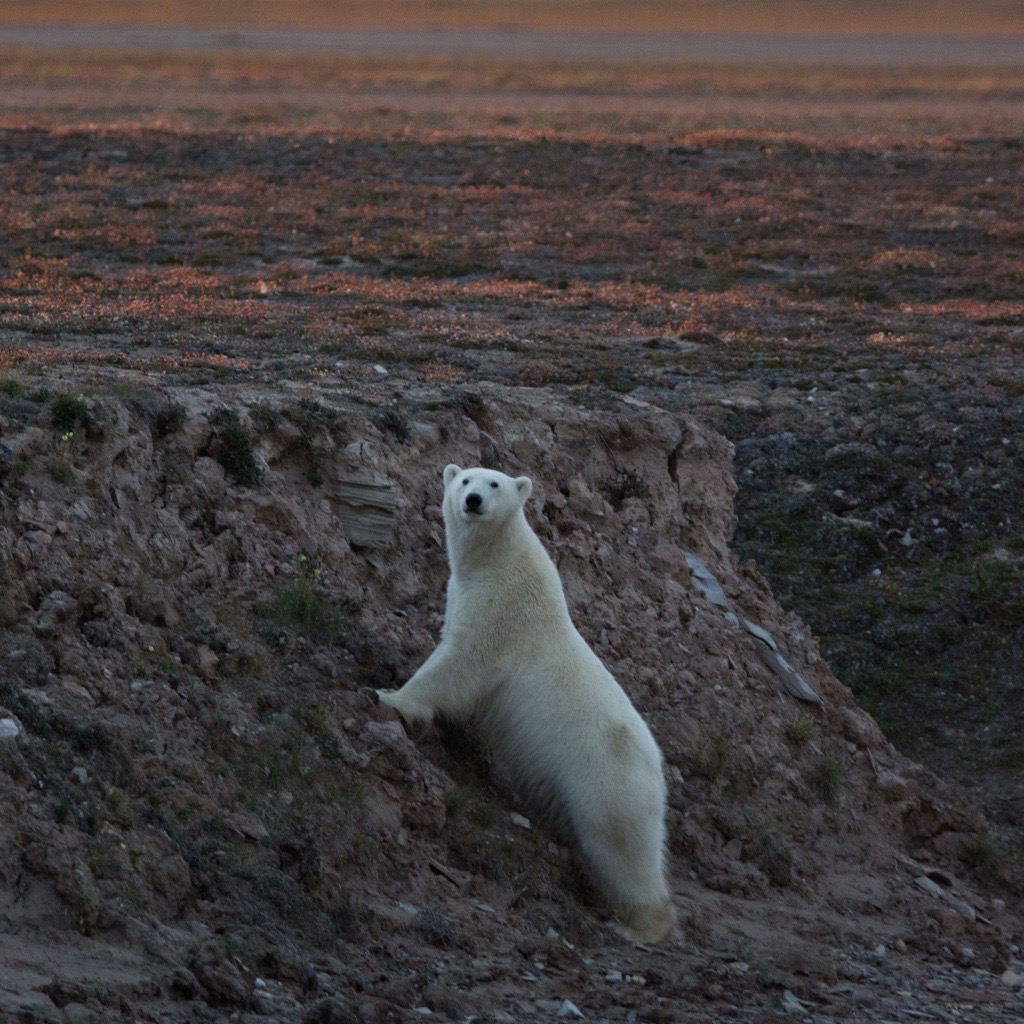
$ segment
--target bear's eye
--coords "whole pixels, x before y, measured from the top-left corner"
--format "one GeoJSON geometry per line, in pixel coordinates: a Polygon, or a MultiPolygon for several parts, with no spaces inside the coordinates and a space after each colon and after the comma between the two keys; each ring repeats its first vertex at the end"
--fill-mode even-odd
{"type": "Polygon", "coordinates": [[[465,486],[469,484],[469,480],[470,479],[466,478],[462,481],[463,485],[464,486],[465,486]]]}
{"type": "Polygon", "coordinates": [[[490,484],[491,487],[497,489],[499,486],[498,482],[491,481],[490,484]]]}

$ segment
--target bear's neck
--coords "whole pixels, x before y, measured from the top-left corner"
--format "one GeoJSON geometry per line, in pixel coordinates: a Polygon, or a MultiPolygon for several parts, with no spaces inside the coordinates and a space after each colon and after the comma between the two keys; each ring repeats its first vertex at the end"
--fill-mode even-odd
{"type": "Polygon", "coordinates": [[[458,534],[449,527],[447,531],[448,552],[452,576],[458,579],[467,579],[477,572],[493,571],[496,566],[515,564],[525,557],[535,557],[534,549],[539,548],[546,560],[547,555],[536,536],[527,523],[521,509],[495,529],[476,529],[458,534]]]}

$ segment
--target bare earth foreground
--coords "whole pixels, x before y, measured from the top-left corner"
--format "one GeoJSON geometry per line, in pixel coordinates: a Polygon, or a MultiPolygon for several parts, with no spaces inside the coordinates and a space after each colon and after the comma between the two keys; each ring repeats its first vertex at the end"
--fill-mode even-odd
{"type": "Polygon", "coordinates": [[[1024,630],[1024,281],[1022,68],[1012,65],[847,66],[596,60],[85,52],[15,47],[0,54],[0,985],[0,1021],[547,1021],[1021,1021],[1024,1009],[1021,829],[1024,630]],[[435,645],[445,577],[439,474],[446,461],[487,464],[535,479],[529,517],[558,563],[577,623],[643,712],[667,755],[677,940],[659,950],[620,945],[569,851],[493,773],[470,735],[410,736],[370,695],[405,680],[435,645]]]}

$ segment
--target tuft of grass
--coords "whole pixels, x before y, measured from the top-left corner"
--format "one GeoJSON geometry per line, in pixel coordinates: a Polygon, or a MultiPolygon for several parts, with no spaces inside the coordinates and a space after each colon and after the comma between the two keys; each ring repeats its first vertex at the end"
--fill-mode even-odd
{"type": "Polygon", "coordinates": [[[829,753],[822,753],[817,757],[811,772],[810,781],[815,791],[825,804],[833,808],[838,806],[845,784],[846,776],[845,767],[839,758],[829,753]]]}
{"type": "Polygon", "coordinates": [[[465,789],[454,789],[447,796],[445,802],[446,816],[449,821],[458,821],[464,818],[470,803],[470,795],[465,789]]]}
{"type": "Polygon", "coordinates": [[[18,397],[22,394],[24,390],[21,384],[17,381],[11,378],[6,378],[0,381],[0,394],[10,397],[18,397]]]}
{"type": "Polygon", "coordinates": [[[817,730],[816,720],[809,713],[800,713],[796,718],[786,724],[784,731],[787,739],[795,744],[802,745],[808,743],[814,736],[817,730]]]}
{"type": "Polygon", "coordinates": [[[47,467],[47,471],[52,479],[59,484],[67,485],[73,482],[73,474],[71,469],[66,463],[58,462],[52,462],[47,467]]]}
{"type": "Polygon", "coordinates": [[[249,432],[235,410],[222,410],[214,415],[211,420],[217,432],[217,443],[214,449],[214,456],[236,483],[246,486],[252,486],[259,482],[261,473],[255,457],[249,432]]]}
{"type": "Polygon", "coordinates": [[[255,607],[256,614],[271,621],[280,626],[295,628],[309,637],[330,640],[337,633],[340,615],[328,599],[316,591],[308,578],[299,580],[281,587],[271,602],[255,607]]]}
{"type": "Polygon", "coordinates": [[[59,393],[53,397],[51,408],[51,423],[58,431],[65,432],[72,431],[78,422],[86,416],[87,406],[84,398],[66,393],[59,393]]]}
{"type": "Polygon", "coordinates": [[[152,416],[152,422],[153,432],[157,437],[162,438],[179,430],[186,420],[186,410],[184,405],[180,403],[169,403],[157,409],[152,416]]]}
{"type": "Polygon", "coordinates": [[[381,411],[374,416],[373,421],[382,432],[389,433],[402,443],[408,442],[410,435],[408,419],[397,410],[388,408],[381,411]]]}

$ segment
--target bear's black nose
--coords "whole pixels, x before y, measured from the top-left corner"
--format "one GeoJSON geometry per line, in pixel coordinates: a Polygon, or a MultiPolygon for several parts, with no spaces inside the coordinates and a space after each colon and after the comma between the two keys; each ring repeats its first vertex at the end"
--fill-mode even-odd
{"type": "Polygon", "coordinates": [[[471,493],[465,497],[465,506],[467,511],[476,513],[480,511],[482,504],[482,497],[476,493],[471,493]]]}

